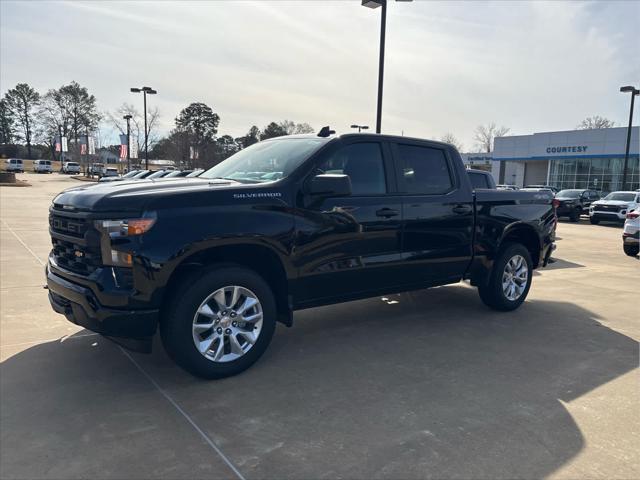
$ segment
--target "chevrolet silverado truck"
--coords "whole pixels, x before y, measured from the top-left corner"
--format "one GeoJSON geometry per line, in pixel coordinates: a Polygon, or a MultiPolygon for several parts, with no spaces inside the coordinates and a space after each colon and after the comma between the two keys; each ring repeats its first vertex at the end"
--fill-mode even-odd
{"type": "Polygon", "coordinates": [[[288,136],[262,141],[239,152],[195,178],[127,181],[76,187],[60,193],[51,204],[49,221],[52,248],[45,271],[51,306],[70,321],[139,350],[149,351],[152,337],[158,329],[167,353],[181,366],[198,377],[219,378],[234,375],[248,368],[263,354],[271,340],[277,321],[291,327],[294,310],[466,281],[478,288],[481,301],[493,309],[511,312],[523,303],[531,286],[533,270],[546,265],[553,250],[557,220],[550,193],[473,189],[458,151],[451,145],[425,140],[374,134],[335,135],[325,127],[318,135],[288,136]]]}

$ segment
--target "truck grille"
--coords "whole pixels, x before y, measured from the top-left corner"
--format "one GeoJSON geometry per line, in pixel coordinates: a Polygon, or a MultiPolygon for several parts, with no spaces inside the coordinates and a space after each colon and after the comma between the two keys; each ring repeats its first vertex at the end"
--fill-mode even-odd
{"type": "Polygon", "coordinates": [[[82,275],[88,275],[92,273],[101,266],[102,261],[101,254],[99,247],[94,248],[75,244],[71,242],[66,241],[55,238],[52,238],[52,246],[53,244],[52,254],[56,262],[60,267],[82,275]]]}
{"type": "Polygon", "coordinates": [[[620,206],[610,205],[597,205],[594,207],[594,211],[617,212],[620,210],[620,206]]]}
{"type": "Polygon", "coordinates": [[[52,256],[58,266],[62,268],[81,275],[89,275],[102,266],[102,259],[100,247],[100,237],[98,232],[92,228],[92,223],[90,219],[73,216],[66,216],[52,210],[49,217],[49,222],[52,239],[52,256]]]}
{"type": "Polygon", "coordinates": [[[49,224],[52,230],[61,234],[74,237],[83,238],[89,227],[89,221],[85,219],[70,218],[58,215],[51,214],[49,218],[49,224]]]}

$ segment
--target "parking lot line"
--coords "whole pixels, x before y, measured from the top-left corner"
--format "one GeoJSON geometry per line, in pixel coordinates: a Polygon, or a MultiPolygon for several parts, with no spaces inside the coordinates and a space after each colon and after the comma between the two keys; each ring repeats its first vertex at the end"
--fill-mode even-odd
{"type": "Polygon", "coordinates": [[[41,266],[45,267],[45,264],[33,251],[15,232],[8,224],[5,220],[2,220],[2,221],[8,230],[29,253],[39,262],[41,266]]]}
{"type": "Polygon", "coordinates": [[[149,381],[156,389],[191,425],[200,435],[205,441],[220,457],[236,475],[241,480],[246,480],[245,478],[226,455],[222,451],[211,439],[194,421],[166,391],[156,382],[126,350],[121,347],[118,347],[120,350],[135,366],[149,381]]]}

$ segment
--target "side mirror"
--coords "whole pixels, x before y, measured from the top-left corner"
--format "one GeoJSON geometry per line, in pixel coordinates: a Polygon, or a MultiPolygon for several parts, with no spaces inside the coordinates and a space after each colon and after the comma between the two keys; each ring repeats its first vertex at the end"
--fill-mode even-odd
{"type": "Polygon", "coordinates": [[[309,195],[315,195],[327,197],[339,197],[351,195],[352,191],[350,178],[348,175],[340,174],[320,174],[313,177],[310,183],[308,191],[309,195]]]}

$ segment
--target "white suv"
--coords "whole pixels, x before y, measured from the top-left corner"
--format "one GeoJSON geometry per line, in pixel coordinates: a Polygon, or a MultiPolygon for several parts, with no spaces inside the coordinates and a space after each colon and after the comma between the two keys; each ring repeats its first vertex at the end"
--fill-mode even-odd
{"type": "Polygon", "coordinates": [[[50,173],[53,171],[51,161],[49,160],[35,160],[33,163],[33,171],[36,173],[50,173]]]}
{"type": "Polygon", "coordinates": [[[63,165],[62,169],[62,173],[69,174],[79,174],[81,170],[80,165],[76,162],[65,162],[63,165]]]}
{"type": "Polygon", "coordinates": [[[6,171],[9,172],[18,172],[23,173],[24,171],[24,167],[22,159],[12,158],[10,158],[5,160],[6,167],[6,171]]]}
{"type": "Polygon", "coordinates": [[[589,210],[590,220],[590,224],[597,224],[601,221],[611,221],[621,223],[625,221],[627,213],[639,207],[640,205],[640,193],[632,191],[617,191],[609,194],[602,199],[592,203],[589,210]]]}

